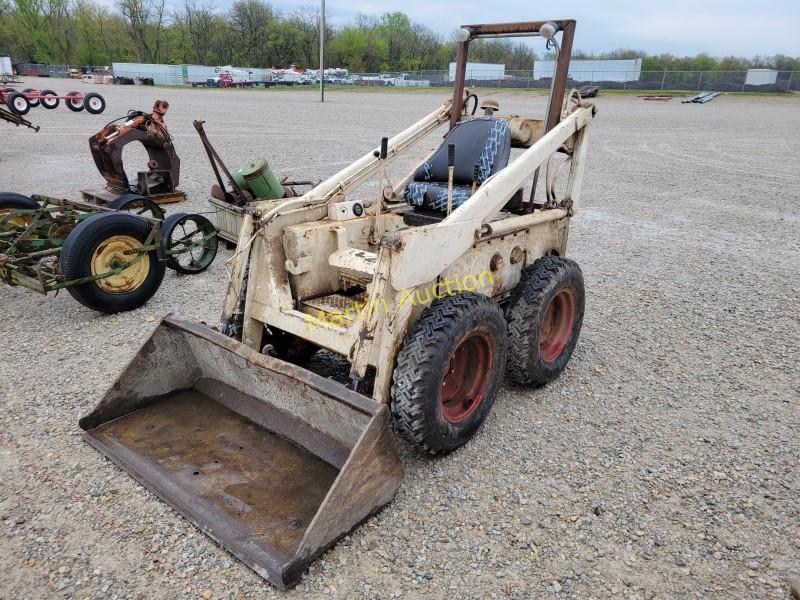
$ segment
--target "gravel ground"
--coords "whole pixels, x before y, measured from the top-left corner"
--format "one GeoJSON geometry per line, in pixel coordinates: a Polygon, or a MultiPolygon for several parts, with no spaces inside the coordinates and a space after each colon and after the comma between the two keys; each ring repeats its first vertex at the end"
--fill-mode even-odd
{"type": "MultiPolygon", "coordinates": [[[[394,502],[315,563],[295,591],[282,594],[267,584],[80,440],[76,420],[90,408],[167,311],[215,323],[223,291],[225,250],[207,274],[185,279],[169,272],[159,293],[143,309],[113,317],[92,313],[64,294],[45,298],[18,288],[0,287],[0,565],[0,597],[152,598],[371,597],[789,598],[791,580],[800,576],[800,429],[797,343],[800,338],[800,171],[800,104],[797,99],[721,97],[706,105],[644,102],[635,97],[601,96],[590,148],[582,211],[573,221],[569,252],[584,268],[589,303],[580,344],[564,376],[542,390],[505,386],[486,424],[470,444],[442,459],[421,458],[399,439],[407,477],[394,502]]],[[[33,109],[29,117],[44,127],[40,133],[4,126],[0,155],[0,181],[6,190],[77,197],[79,188],[100,184],[85,141],[107,121],[132,108],[148,109],[157,96],[173,104],[167,120],[183,162],[182,186],[192,199],[185,207],[202,211],[213,178],[190,121],[205,118],[209,135],[232,166],[262,154],[282,176],[327,175],[439,104],[441,93],[331,93],[323,106],[311,92],[220,91],[103,87],[109,107],[103,116],[33,109]]],[[[499,94],[502,110],[536,115],[545,105],[541,96],[499,94]]],[[[79,84],[53,80],[46,83],[63,93],[79,84]]]]}

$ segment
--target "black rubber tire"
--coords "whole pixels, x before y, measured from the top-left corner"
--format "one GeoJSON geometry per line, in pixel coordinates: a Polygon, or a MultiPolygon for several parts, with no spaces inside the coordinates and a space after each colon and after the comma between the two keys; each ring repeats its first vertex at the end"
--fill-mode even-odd
{"type": "MultiPolygon", "coordinates": [[[[21,194],[15,193],[8,192],[4,193],[0,193],[0,210],[5,209],[36,209],[40,208],[40,205],[30,198],[21,194]]],[[[0,231],[7,231],[17,228],[13,225],[9,226],[7,223],[0,226],[0,231]]]]}
{"type": "Polygon", "coordinates": [[[114,200],[106,205],[110,208],[121,211],[127,212],[148,218],[163,220],[165,216],[164,210],[154,202],[143,196],[131,193],[132,194],[125,194],[114,200]],[[135,205],[140,204],[138,211],[135,205]],[[147,215],[148,211],[151,214],[147,215]]]}
{"type": "Polygon", "coordinates": [[[266,327],[262,336],[261,349],[262,353],[271,345],[271,350],[268,354],[295,364],[303,364],[309,361],[319,350],[318,346],[292,334],[272,326],[266,327]]]}
{"type": "Polygon", "coordinates": [[[400,430],[419,450],[431,454],[448,452],[462,445],[478,430],[490,411],[503,380],[508,349],[507,329],[502,310],[494,300],[484,295],[466,292],[434,301],[423,313],[407,334],[397,359],[393,375],[391,411],[400,430]],[[450,366],[453,355],[461,342],[475,334],[485,335],[492,347],[492,362],[487,374],[488,382],[477,407],[460,422],[454,423],[445,418],[441,398],[442,384],[450,366]]]}
{"type": "Polygon", "coordinates": [[[82,92],[72,91],[67,94],[67,96],[71,96],[75,95],[79,96],[80,102],[79,104],[75,105],[71,99],[64,100],[68,109],[74,112],[79,112],[84,110],[84,98],[82,92]]]}
{"type": "Polygon", "coordinates": [[[106,109],[106,103],[103,97],[99,94],[93,92],[88,94],[84,98],[84,109],[91,114],[101,114],[106,109]]]}
{"type": "MultiPolygon", "coordinates": [[[[29,99],[30,106],[33,107],[38,107],[40,103],[38,98],[34,99],[29,99]]],[[[32,93],[30,92],[38,93],[38,90],[31,88],[27,88],[22,90],[22,93],[25,94],[32,93]]]]}
{"type": "Polygon", "coordinates": [[[46,99],[44,95],[55,96],[59,95],[55,91],[51,90],[42,90],[40,93],[40,101],[42,106],[47,109],[51,110],[56,108],[59,106],[60,98],[46,99]]]}
{"type": "MultiPolygon", "coordinates": [[[[100,213],[81,222],[67,237],[61,251],[59,262],[61,270],[67,281],[91,276],[91,257],[99,246],[106,240],[115,235],[125,235],[133,237],[144,244],[151,230],[151,224],[138,216],[120,212],[121,213],[100,213]]],[[[139,287],[127,293],[116,294],[103,290],[93,282],[67,288],[68,292],[79,302],[90,309],[110,314],[133,310],[142,306],[153,296],[160,286],[166,269],[165,264],[159,261],[155,249],[148,253],[150,268],[145,280],[139,287]]]]}
{"type": "Polygon", "coordinates": [[[585,310],[585,292],[583,276],[580,268],[576,262],[566,258],[555,256],[547,256],[539,259],[523,272],[521,280],[513,292],[506,309],[510,347],[507,370],[507,375],[512,381],[522,384],[541,386],[557,378],[567,365],[578,341],[585,310]],[[555,359],[545,363],[540,352],[540,335],[543,321],[553,298],[567,287],[574,298],[574,318],[568,341],[555,359]]]}
{"type": "Polygon", "coordinates": [[[29,197],[22,194],[10,192],[0,192],[0,208],[38,209],[40,205],[29,197]]]}
{"type": "MultiPolygon", "coordinates": [[[[198,226],[198,231],[206,230],[209,234],[213,231],[216,235],[217,231],[211,222],[202,215],[179,212],[166,217],[163,222],[159,240],[163,253],[173,249],[170,245],[172,237],[172,230],[178,226],[183,220],[194,221],[198,226]]],[[[213,262],[218,250],[218,236],[210,239],[204,244],[203,261],[209,260],[205,265],[201,264],[190,268],[185,267],[175,255],[167,255],[166,266],[177,273],[188,275],[198,274],[209,268],[213,262]]]]}
{"type": "Polygon", "coordinates": [[[6,99],[6,104],[13,113],[21,116],[27,114],[31,107],[29,99],[23,94],[19,92],[11,92],[6,99]]]}

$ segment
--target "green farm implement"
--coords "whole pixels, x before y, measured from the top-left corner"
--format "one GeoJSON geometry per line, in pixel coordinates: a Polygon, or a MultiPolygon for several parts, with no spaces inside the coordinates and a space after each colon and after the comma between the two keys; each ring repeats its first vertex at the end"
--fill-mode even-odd
{"type": "Polygon", "coordinates": [[[65,289],[84,306],[101,312],[116,313],[135,309],[147,302],[159,288],[167,267],[181,274],[200,273],[210,266],[217,253],[217,233],[213,224],[200,214],[175,213],[165,218],[162,210],[146,198],[131,194],[117,200],[111,208],[82,202],[35,195],[31,197],[13,193],[0,193],[0,279],[11,286],[22,286],[42,294],[65,289]]]}

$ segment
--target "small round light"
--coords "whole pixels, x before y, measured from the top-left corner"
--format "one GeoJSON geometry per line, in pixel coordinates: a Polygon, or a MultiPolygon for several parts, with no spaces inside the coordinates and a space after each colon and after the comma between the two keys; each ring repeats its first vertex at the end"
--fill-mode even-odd
{"type": "Polygon", "coordinates": [[[457,35],[457,40],[463,43],[470,39],[471,35],[471,31],[466,28],[459,28],[457,35]]]}
{"type": "Polygon", "coordinates": [[[552,39],[558,31],[558,27],[555,23],[551,22],[546,22],[540,27],[539,32],[541,36],[548,39],[552,39]]]}

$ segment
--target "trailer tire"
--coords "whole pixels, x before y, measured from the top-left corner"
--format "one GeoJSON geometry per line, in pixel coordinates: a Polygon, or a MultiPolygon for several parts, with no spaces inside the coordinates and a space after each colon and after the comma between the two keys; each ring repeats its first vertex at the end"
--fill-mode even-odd
{"type": "Polygon", "coordinates": [[[106,109],[106,103],[103,97],[99,94],[93,92],[85,95],[83,104],[87,112],[91,114],[101,114],[106,109]]]}
{"type": "Polygon", "coordinates": [[[31,198],[22,194],[11,192],[0,192],[0,209],[5,208],[37,209],[41,206],[31,198]]]}
{"type": "MultiPolygon", "coordinates": [[[[28,99],[31,107],[38,107],[40,103],[38,97],[33,99],[29,98],[28,99]]],[[[31,88],[22,89],[22,93],[26,95],[30,93],[34,93],[38,94],[38,90],[31,88]]]]}
{"type": "MultiPolygon", "coordinates": [[[[21,194],[15,193],[8,192],[4,193],[0,193],[0,219],[2,219],[4,214],[8,214],[15,209],[29,209],[34,210],[40,208],[39,204],[30,198],[21,194]]],[[[32,222],[33,218],[26,215],[21,215],[3,223],[0,227],[0,231],[10,231],[19,227],[25,228],[32,222]]]]}
{"type": "Polygon", "coordinates": [[[14,113],[21,116],[27,114],[31,107],[30,101],[23,93],[17,92],[11,92],[6,99],[6,103],[9,108],[14,113]]]}
{"type": "MultiPolygon", "coordinates": [[[[111,263],[114,259],[128,259],[121,252],[143,246],[152,228],[149,222],[137,216],[126,213],[100,213],[81,222],[67,237],[61,251],[59,262],[62,273],[66,280],[75,280],[112,270],[111,263]]],[[[106,313],[115,313],[133,310],[145,304],[159,288],[165,273],[165,264],[159,261],[155,249],[142,255],[138,263],[111,277],[66,288],[68,292],[79,302],[90,309],[106,313]]]]}
{"type": "Polygon", "coordinates": [[[79,112],[84,110],[84,97],[82,93],[77,91],[72,91],[67,94],[68,97],[65,101],[67,108],[74,112],[79,112]]]}
{"type": "Polygon", "coordinates": [[[40,93],[40,101],[42,106],[47,109],[54,109],[59,106],[60,100],[57,96],[56,92],[52,90],[42,90],[40,93]]]}
{"type": "Polygon", "coordinates": [[[407,334],[398,356],[393,374],[391,411],[400,430],[419,450],[432,454],[451,451],[462,445],[478,430],[490,411],[503,380],[508,349],[508,340],[505,319],[499,306],[492,298],[479,294],[465,292],[435,300],[423,313],[407,334]]]}
{"type": "Polygon", "coordinates": [[[585,292],[582,272],[576,261],[556,256],[546,256],[537,260],[523,272],[522,278],[512,294],[506,309],[510,346],[507,370],[507,376],[516,383],[541,386],[557,378],[566,366],[578,341],[585,310],[585,292]]]}

